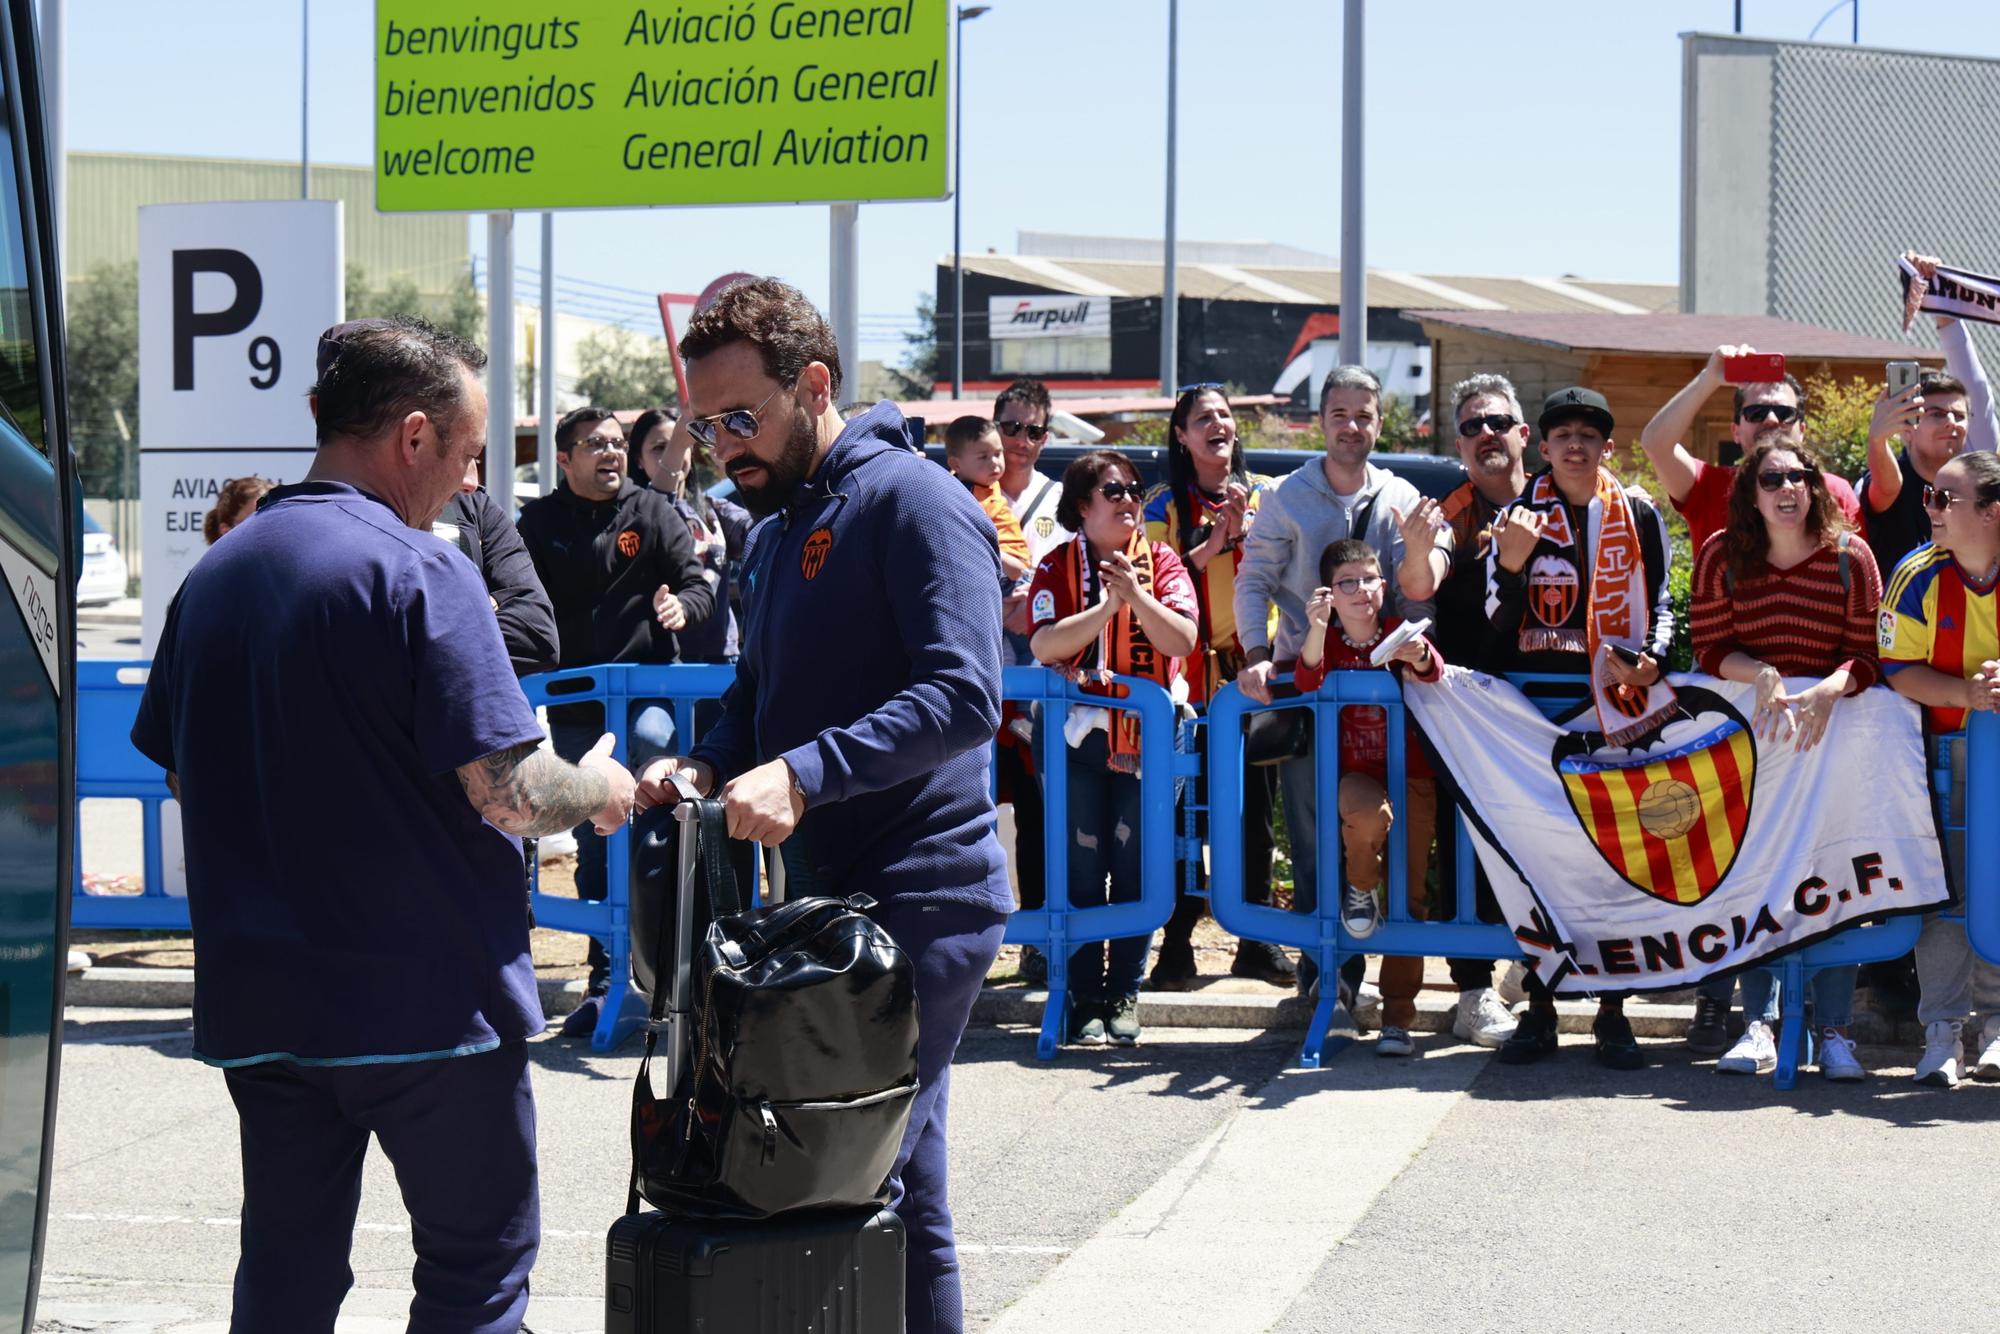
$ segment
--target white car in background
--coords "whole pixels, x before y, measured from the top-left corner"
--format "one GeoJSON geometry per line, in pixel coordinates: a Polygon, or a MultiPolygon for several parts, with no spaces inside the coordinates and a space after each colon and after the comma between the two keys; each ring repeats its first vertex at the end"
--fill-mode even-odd
{"type": "Polygon", "coordinates": [[[77,605],[103,604],[125,597],[129,578],[128,568],[111,535],[87,511],[84,515],[83,559],[77,590],[77,605]]]}

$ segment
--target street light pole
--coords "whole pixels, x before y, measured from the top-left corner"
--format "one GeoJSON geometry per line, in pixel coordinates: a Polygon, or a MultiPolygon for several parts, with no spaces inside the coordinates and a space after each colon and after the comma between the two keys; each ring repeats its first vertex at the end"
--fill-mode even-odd
{"type": "Polygon", "coordinates": [[[957,8],[954,34],[953,143],[953,356],[951,381],[954,401],[963,397],[964,367],[963,363],[964,343],[962,241],[962,150],[963,24],[990,11],[988,5],[970,5],[957,8]]]}
{"type": "Polygon", "coordinates": [[[1340,272],[1341,280],[1339,350],[1343,364],[1365,366],[1367,313],[1365,292],[1366,270],[1364,227],[1363,146],[1363,74],[1364,58],[1363,0],[1345,0],[1343,52],[1342,168],[1340,272]]]}

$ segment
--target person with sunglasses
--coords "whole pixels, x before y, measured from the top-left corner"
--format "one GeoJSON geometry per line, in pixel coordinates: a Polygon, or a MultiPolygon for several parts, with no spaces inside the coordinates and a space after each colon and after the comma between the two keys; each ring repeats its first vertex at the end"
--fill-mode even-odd
{"type": "MultiPolygon", "coordinates": [[[[1664,405],[1641,432],[1640,443],[1672,504],[1688,524],[1690,549],[1698,553],[1711,536],[1727,527],[1736,466],[1702,460],[1683,443],[1694,438],[1697,419],[1711,396],[1726,384],[1724,361],[1756,351],[1749,345],[1723,345],[1711,354],[1699,373],[1664,405]]],[[[1760,442],[1777,441],[1796,447],[1804,440],[1804,392],[1796,378],[1788,374],[1780,381],[1734,385],[1730,434],[1736,456],[1746,455],[1760,442]]],[[[1839,475],[1828,473],[1822,477],[1837,507],[1856,531],[1862,526],[1861,506],[1853,488],[1839,475]]],[[[1718,1052],[1728,1041],[1697,1022],[1702,1038],[1718,1052]]]]}
{"type": "MultiPolygon", "coordinates": [[[[615,416],[603,407],[584,406],[563,415],[554,430],[560,485],[522,508],[517,529],[555,611],[561,669],[621,662],[667,664],[682,659],[676,632],[707,622],[716,608],[717,594],[706,578],[688,526],[664,494],[636,484],[629,475],[627,440],[615,416]]],[[[552,705],[548,710],[551,740],[557,754],[574,761],[609,728],[601,704],[552,705]]],[[[594,936],[587,945],[590,969],[583,1000],[564,1020],[559,1033],[566,1038],[586,1038],[595,1030],[611,986],[608,951],[594,936]]],[[[667,706],[634,700],[628,724],[628,759],[636,766],[673,748],[675,728],[667,706]]],[[[587,823],[574,830],[577,844],[576,885],[579,897],[596,901],[607,897],[607,844],[587,823]]]]}
{"type": "MultiPolygon", "coordinates": [[[[1190,702],[1202,707],[1219,686],[1233,680],[1245,661],[1234,619],[1234,584],[1242,545],[1271,480],[1248,473],[1235,419],[1222,384],[1204,383],[1181,389],[1169,421],[1166,482],[1148,497],[1144,514],[1148,538],[1174,550],[1190,573],[1197,593],[1199,646],[1187,663],[1190,702]]],[[[1256,904],[1270,901],[1276,779],[1270,766],[1248,766],[1244,776],[1245,897],[1256,904]]],[[[1206,912],[1206,898],[1188,892],[1182,878],[1173,916],[1165,927],[1147,986],[1155,990],[1188,990],[1198,975],[1191,934],[1206,912]]],[[[1296,970],[1283,950],[1267,941],[1239,940],[1230,972],[1291,988],[1296,982],[1296,970]]],[[[1191,798],[1205,808],[1205,778],[1197,778],[1191,798]]],[[[1194,875],[1204,875],[1197,859],[1194,875]]]]}
{"type": "MultiPolygon", "coordinates": [[[[1883,672],[1893,690],[1926,708],[1933,744],[1965,727],[1971,713],[2000,711],[2000,549],[2000,456],[1985,451],[1964,453],[1942,465],[1921,493],[1931,521],[1932,540],[1907,557],[1891,576],[1878,619],[1878,648],[1883,672]]],[[[1982,1017],[1971,1074],[1982,1082],[2000,1080],[2000,968],[1972,951],[1963,920],[1935,914],[1925,920],[1915,953],[1920,995],[1917,1015],[1925,1030],[1925,1048],[1913,1075],[1915,1083],[1953,1088],[1965,1071],[1963,1041],[1974,1013],[1982,1017]]]]}
{"type": "Polygon", "coordinates": [[[1966,385],[1948,372],[1924,369],[1916,385],[1897,394],[1883,393],[1877,402],[1869,427],[1867,466],[1859,482],[1867,538],[1882,564],[1893,570],[1906,555],[1932,540],[1932,524],[1922,496],[1944,465],[1967,448],[1969,438],[1970,410],[1966,385]],[[1890,448],[1895,437],[1904,442],[1900,453],[1890,448]]]}
{"type": "MultiPolygon", "coordinates": [[[[1695,562],[1689,600],[1695,664],[1709,675],[1756,686],[1752,729],[1767,744],[1789,741],[1797,752],[1811,751],[1821,740],[1839,700],[1867,689],[1881,679],[1874,638],[1882,581],[1872,553],[1840,514],[1825,484],[1825,473],[1805,449],[1769,439],[1755,446],[1740,464],[1732,493],[1729,525],[1705,544],[1695,562]]],[[[1866,1076],[1847,1032],[1859,969],[1846,966],[1820,969],[1810,981],[1822,1074],[1831,1081],[1858,1081],[1866,1076]]],[[[1745,1032],[1716,1063],[1718,1073],[1763,1075],[1776,1069],[1777,979],[1771,969],[1757,968],[1740,974],[1745,1032]]],[[[1701,995],[1726,1012],[1731,979],[1703,985],[1701,995]]]]}
{"type": "MultiPolygon", "coordinates": [[[[1020,377],[1007,386],[994,402],[993,421],[1001,436],[1004,465],[999,487],[1028,541],[1030,572],[1003,601],[1008,665],[1037,665],[1030,647],[1027,618],[1028,588],[1039,562],[1072,536],[1056,517],[1061,494],[1060,481],[1038,470],[1036,464],[1049,437],[1053,403],[1046,387],[1038,380],[1020,377]]],[[[1038,705],[1008,704],[996,754],[997,781],[1002,801],[1012,806],[1016,853],[1013,864],[1022,910],[1039,910],[1045,904],[1046,876],[1040,849],[1044,846],[1045,805],[1035,766],[1032,737],[1040,716],[1038,705]]],[[[1046,984],[1047,965],[1036,946],[1023,945],[1018,969],[1023,980],[1035,986],[1046,984]]]]}
{"type": "MultiPolygon", "coordinates": [[[[1437,592],[1432,636],[1447,662],[1476,663],[1487,627],[1487,560],[1495,521],[1525,488],[1529,427],[1515,387],[1504,375],[1485,373],[1468,377],[1451,388],[1456,447],[1469,478],[1440,502],[1440,513],[1452,536],[1451,565],[1437,592]]],[[[1518,1026],[1502,994],[1517,976],[1515,965],[1499,990],[1493,985],[1493,960],[1484,958],[1454,958],[1446,961],[1458,998],[1453,1011],[1453,1034],[1480,1047],[1499,1048],[1518,1026]]],[[[1452,920],[1457,914],[1457,841],[1448,828],[1438,847],[1438,886],[1431,910],[1433,920],[1452,920]]],[[[1481,921],[1503,920],[1483,868],[1475,857],[1473,867],[1477,911],[1481,921]]],[[[1457,801],[1449,773],[1438,775],[1440,809],[1453,810],[1457,801]]]]}
{"type": "MultiPolygon", "coordinates": [[[[1038,660],[1096,690],[1115,674],[1149,679],[1183,699],[1181,661],[1196,651],[1198,606],[1194,586],[1173,549],[1146,536],[1137,467],[1124,454],[1095,449],[1074,460],[1065,473],[1058,521],[1078,535],[1045,558],[1037,568],[1030,590],[1031,645],[1038,660]]],[[[1072,909],[1137,901],[1141,894],[1140,763],[1166,764],[1168,757],[1140,754],[1138,715],[1126,710],[1072,707],[1064,731],[1068,746],[1069,902],[1072,909]]],[[[1086,1045],[1135,1044],[1141,1035],[1137,994],[1151,941],[1150,934],[1084,944],[1069,956],[1068,1040],[1086,1045]]]]}
{"type": "Polygon", "coordinates": [[[689,430],[736,482],[740,501],[757,517],[743,561],[746,616],[736,674],[719,719],[684,758],[657,761],[641,774],[640,807],[674,801],[676,778],[723,800],[731,837],[781,849],[790,897],[867,895],[869,914],[910,958],[920,1015],[916,1094],[890,1181],[890,1204],[907,1228],[905,1281],[907,1334],[961,1330],[963,1302],[947,1186],[950,1065],[1014,906],[989,788],[989,747],[1000,722],[1001,662],[1000,560],[994,527],[966,488],[916,450],[911,423],[888,401],[846,420],[840,412],[841,354],[828,322],[797,289],[772,277],[734,281],[691,319],[679,346],[686,368],[689,430]]]}

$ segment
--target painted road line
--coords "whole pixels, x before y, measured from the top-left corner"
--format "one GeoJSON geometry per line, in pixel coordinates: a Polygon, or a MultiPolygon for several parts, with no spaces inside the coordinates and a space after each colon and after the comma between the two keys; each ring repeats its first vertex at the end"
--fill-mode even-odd
{"type": "Polygon", "coordinates": [[[1484,1053],[1453,1047],[1416,1062],[1374,1060],[1364,1045],[1324,1070],[1286,1072],[1259,1089],[1239,1112],[998,1317],[990,1334],[1155,1334],[1162,1328],[1196,1329],[1206,1334],[1259,1334],[1284,1315],[1333,1249],[1355,1228],[1379,1196],[1424,1147],[1488,1062],[1484,1053]],[[1201,1284],[1186,1283],[1188,1274],[1202,1274],[1201,1284]]]}

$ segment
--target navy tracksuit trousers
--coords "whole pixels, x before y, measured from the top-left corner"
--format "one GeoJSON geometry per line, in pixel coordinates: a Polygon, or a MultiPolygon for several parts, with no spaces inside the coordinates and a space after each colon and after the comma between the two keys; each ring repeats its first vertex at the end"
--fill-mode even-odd
{"type": "Polygon", "coordinates": [[[948,1196],[947,1119],[950,1066],[982,984],[1000,946],[1007,918],[1001,913],[965,905],[907,905],[889,902],[870,914],[914,962],[919,1009],[918,1092],[891,1182],[891,1203],[907,1231],[906,1334],[960,1334],[963,1323],[962,1293],[948,1196]]]}
{"type": "Polygon", "coordinates": [[[342,1066],[310,1066],[278,1061],[227,1069],[226,1082],[239,1114],[244,1190],[231,1334],[331,1334],[341,1302],[354,1281],[349,1261],[369,1135],[374,1134],[392,1164],[413,1226],[415,1292],[408,1329],[415,1334],[516,1334],[528,1306],[528,1275],[538,1252],[540,1229],[534,1112],[525,1042],[515,1041],[485,1053],[442,1059],[342,1066]]]}

